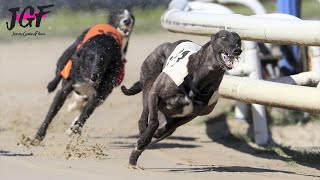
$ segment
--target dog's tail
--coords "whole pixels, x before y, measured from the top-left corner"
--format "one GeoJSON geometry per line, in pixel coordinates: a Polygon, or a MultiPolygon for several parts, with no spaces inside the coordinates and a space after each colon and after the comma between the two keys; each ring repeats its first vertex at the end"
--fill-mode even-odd
{"type": "Polygon", "coordinates": [[[61,75],[57,75],[52,81],[48,83],[47,88],[48,92],[50,93],[54,91],[62,78],[62,76],[61,75]]]}
{"type": "Polygon", "coordinates": [[[123,93],[124,94],[128,96],[136,95],[137,94],[141,92],[142,90],[142,85],[140,81],[139,81],[135,83],[134,84],[130,89],[128,89],[124,86],[121,86],[121,89],[123,93]]]}

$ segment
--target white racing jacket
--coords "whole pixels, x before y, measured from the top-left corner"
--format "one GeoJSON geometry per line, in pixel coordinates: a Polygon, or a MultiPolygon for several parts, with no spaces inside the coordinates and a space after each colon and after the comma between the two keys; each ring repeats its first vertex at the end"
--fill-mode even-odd
{"type": "Polygon", "coordinates": [[[181,85],[184,80],[184,78],[188,75],[188,71],[187,66],[189,59],[190,55],[191,55],[197,52],[201,49],[201,46],[193,42],[183,42],[176,46],[176,47],[166,61],[163,71],[164,72],[174,81],[177,86],[181,85]]]}

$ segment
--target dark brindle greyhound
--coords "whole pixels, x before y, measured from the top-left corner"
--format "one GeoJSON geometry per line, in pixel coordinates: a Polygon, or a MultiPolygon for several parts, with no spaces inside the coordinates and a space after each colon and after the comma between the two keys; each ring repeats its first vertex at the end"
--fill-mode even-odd
{"type": "Polygon", "coordinates": [[[120,87],[125,95],[135,95],[143,90],[143,111],[139,123],[140,138],[132,152],[129,161],[130,165],[135,167],[139,157],[144,150],[150,145],[155,143],[169,136],[180,126],[190,121],[196,117],[209,114],[214,108],[218,100],[218,89],[226,70],[231,69],[241,53],[241,40],[238,34],[223,30],[211,37],[211,41],[207,43],[202,47],[190,41],[183,40],[172,43],[164,43],[154,50],[147,58],[144,62],[141,69],[140,80],[129,89],[124,86],[120,87]]]}
{"type": "MultiPolygon", "coordinates": [[[[48,91],[51,92],[56,88],[62,78],[62,87],[57,93],[49,110],[45,119],[37,133],[33,144],[44,139],[48,127],[54,117],[63,105],[68,95],[73,92],[82,105],[81,106],[81,113],[79,117],[75,119],[68,131],[69,135],[73,133],[80,133],[86,121],[98,105],[102,104],[107,97],[118,83],[120,73],[124,67],[123,61],[128,45],[128,41],[134,22],[134,17],[126,10],[120,10],[111,13],[109,17],[109,24],[98,24],[87,30],[81,35],[73,45],[69,47],[59,59],[57,64],[56,77],[48,85],[48,91]]],[[[75,109],[80,107],[71,107],[75,109]]]]}

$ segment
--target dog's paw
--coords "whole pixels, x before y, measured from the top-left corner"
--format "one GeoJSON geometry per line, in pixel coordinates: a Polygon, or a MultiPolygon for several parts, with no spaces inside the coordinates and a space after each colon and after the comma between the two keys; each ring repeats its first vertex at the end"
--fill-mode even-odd
{"type": "Polygon", "coordinates": [[[65,135],[71,136],[73,134],[73,130],[72,132],[71,128],[68,128],[65,133],[67,134],[65,135]]]}
{"type": "Polygon", "coordinates": [[[49,93],[53,92],[56,88],[57,87],[56,83],[52,82],[50,82],[49,84],[48,82],[47,89],[48,93],[49,93]]]}
{"type": "Polygon", "coordinates": [[[132,165],[131,164],[127,165],[128,170],[129,169],[136,170],[144,170],[144,168],[138,165],[132,165]]]}
{"type": "Polygon", "coordinates": [[[78,118],[79,117],[75,118],[73,122],[72,122],[70,127],[66,130],[66,134],[69,136],[71,136],[73,134],[81,134],[82,127],[78,124],[77,123],[78,118]]]}
{"type": "Polygon", "coordinates": [[[74,125],[76,126],[71,127],[66,130],[66,134],[69,136],[73,135],[74,134],[79,134],[80,136],[81,132],[81,128],[82,129],[79,125],[74,125]]]}
{"type": "Polygon", "coordinates": [[[35,134],[37,135],[33,138],[35,139],[30,140],[30,145],[35,146],[39,146],[40,144],[43,140],[45,136],[45,134],[40,134],[42,135],[39,134],[35,134]]]}
{"type": "Polygon", "coordinates": [[[30,145],[35,146],[40,146],[42,141],[43,140],[40,140],[36,138],[32,140],[31,139],[30,145]]]}
{"type": "Polygon", "coordinates": [[[26,147],[29,148],[31,148],[31,146],[40,146],[43,138],[40,140],[41,139],[37,138],[37,136],[33,139],[26,136],[27,135],[22,134],[21,138],[20,139],[20,143],[18,144],[21,144],[26,147]]]}

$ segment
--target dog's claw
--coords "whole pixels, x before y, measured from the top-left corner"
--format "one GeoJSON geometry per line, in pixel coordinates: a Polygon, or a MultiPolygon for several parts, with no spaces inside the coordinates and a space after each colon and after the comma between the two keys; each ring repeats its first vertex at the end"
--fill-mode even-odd
{"type": "Polygon", "coordinates": [[[133,165],[129,164],[127,167],[128,169],[139,170],[144,170],[144,168],[138,165],[133,165]]]}

